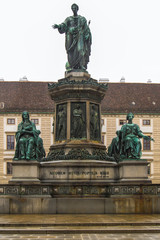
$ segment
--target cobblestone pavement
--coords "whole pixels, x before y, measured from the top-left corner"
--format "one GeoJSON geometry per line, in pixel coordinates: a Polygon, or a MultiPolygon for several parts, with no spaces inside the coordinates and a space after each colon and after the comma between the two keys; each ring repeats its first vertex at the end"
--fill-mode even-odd
{"type": "Polygon", "coordinates": [[[23,235],[19,234],[9,235],[5,235],[1,234],[0,237],[0,239],[7,240],[20,240],[18,239],[25,240],[49,240],[53,239],[64,240],[159,240],[160,238],[160,234],[78,234],[72,235],[68,234],[52,235],[49,234],[45,235],[29,234],[28,236],[27,234],[23,235]]]}

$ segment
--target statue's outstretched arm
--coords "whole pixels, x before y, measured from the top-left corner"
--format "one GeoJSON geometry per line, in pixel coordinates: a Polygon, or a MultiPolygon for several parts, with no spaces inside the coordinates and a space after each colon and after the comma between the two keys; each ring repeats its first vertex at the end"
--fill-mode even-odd
{"type": "Polygon", "coordinates": [[[51,26],[55,29],[60,27],[59,26],[58,24],[57,24],[55,24],[51,26]]]}
{"type": "Polygon", "coordinates": [[[154,141],[155,141],[152,137],[144,135],[143,134],[143,138],[147,140],[154,141]]]}
{"type": "Polygon", "coordinates": [[[156,141],[151,137],[143,134],[141,130],[138,132],[138,137],[148,140],[152,141],[156,141]]]}
{"type": "Polygon", "coordinates": [[[68,20],[65,20],[64,22],[58,25],[59,24],[56,24],[52,25],[53,29],[58,29],[59,33],[61,33],[61,34],[66,32],[67,30],[67,24],[68,20]]]}

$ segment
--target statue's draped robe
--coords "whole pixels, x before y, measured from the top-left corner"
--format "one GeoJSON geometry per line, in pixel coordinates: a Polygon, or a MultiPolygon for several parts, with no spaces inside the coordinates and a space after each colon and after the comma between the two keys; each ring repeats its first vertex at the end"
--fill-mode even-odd
{"type": "Polygon", "coordinates": [[[66,34],[65,45],[68,56],[69,67],[72,69],[87,69],[87,65],[89,61],[89,58],[91,50],[91,43],[92,39],[91,38],[91,33],[89,27],[85,18],[79,15],[77,16],[71,16],[67,18],[66,19],[62,24],[60,24],[58,29],[60,33],[64,33],[66,34]]]}
{"type": "Polygon", "coordinates": [[[73,120],[74,135],[75,138],[82,138],[83,134],[83,128],[84,124],[83,113],[82,109],[74,109],[73,112],[73,118],[74,122],[73,120]]]}
{"type": "Polygon", "coordinates": [[[43,142],[41,138],[39,136],[40,131],[37,130],[35,125],[33,122],[29,121],[27,125],[22,121],[18,126],[18,130],[16,133],[16,144],[15,159],[21,159],[22,147],[20,143],[21,138],[26,139],[25,148],[24,150],[26,154],[29,147],[29,144],[32,144],[32,151],[28,154],[30,155],[30,159],[36,159],[41,158],[45,156],[45,151],[43,147],[43,142]],[[25,131],[27,132],[23,132],[23,130],[25,131]]]}
{"type": "Polygon", "coordinates": [[[139,138],[143,137],[142,136],[142,132],[137,124],[126,124],[121,127],[122,138],[122,143],[124,147],[123,151],[126,153],[130,151],[129,156],[130,157],[136,158],[140,158],[141,156],[141,143],[139,138]]]}

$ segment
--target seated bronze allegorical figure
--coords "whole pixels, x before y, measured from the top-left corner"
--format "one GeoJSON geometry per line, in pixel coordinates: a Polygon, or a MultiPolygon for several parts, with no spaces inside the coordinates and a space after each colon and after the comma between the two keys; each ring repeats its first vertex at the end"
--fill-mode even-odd
{"type": "Polygon", "coordinates": [[[29,120],[29,113],[26,111],[25,110],[22,114],[22,121],[18,126],[18,130],[16,133],[16,146],[15,155],[13,159],[14,160],[38,160],[43,158],[44,156],[45,158],[45,151],[43,145],[43,140],[39,137],[40,131],[36,129],[36,127],[34,123],[29,120]]]}
{"type": "Polygon", "coordinates": [[[150,141],[154,141],[154,139],[150,137],[143,134],[138,125],[133,123],[132,121],[134,117],[135,116],[131,113],[128,113],[127,116],[127,120],[128,122],[122,126],[121,130],[120,130],[116,132],[117,136],[112,141],[112,142],[108,148],[108,152],[109,156],[113,156],[114,157],[118,160],[119,159],[140,159],[142,154],[142,150],[141,143],[140,139],[143,138],[150,141]]]}

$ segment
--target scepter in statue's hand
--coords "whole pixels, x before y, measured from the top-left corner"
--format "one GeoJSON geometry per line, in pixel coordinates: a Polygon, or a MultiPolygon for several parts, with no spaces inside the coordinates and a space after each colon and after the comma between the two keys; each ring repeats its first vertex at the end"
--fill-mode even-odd
{"type": "Polygon", "coordinates": [[[151,141],[155,142],[155,141],[151,136],[150,139],[151,141]]]}

